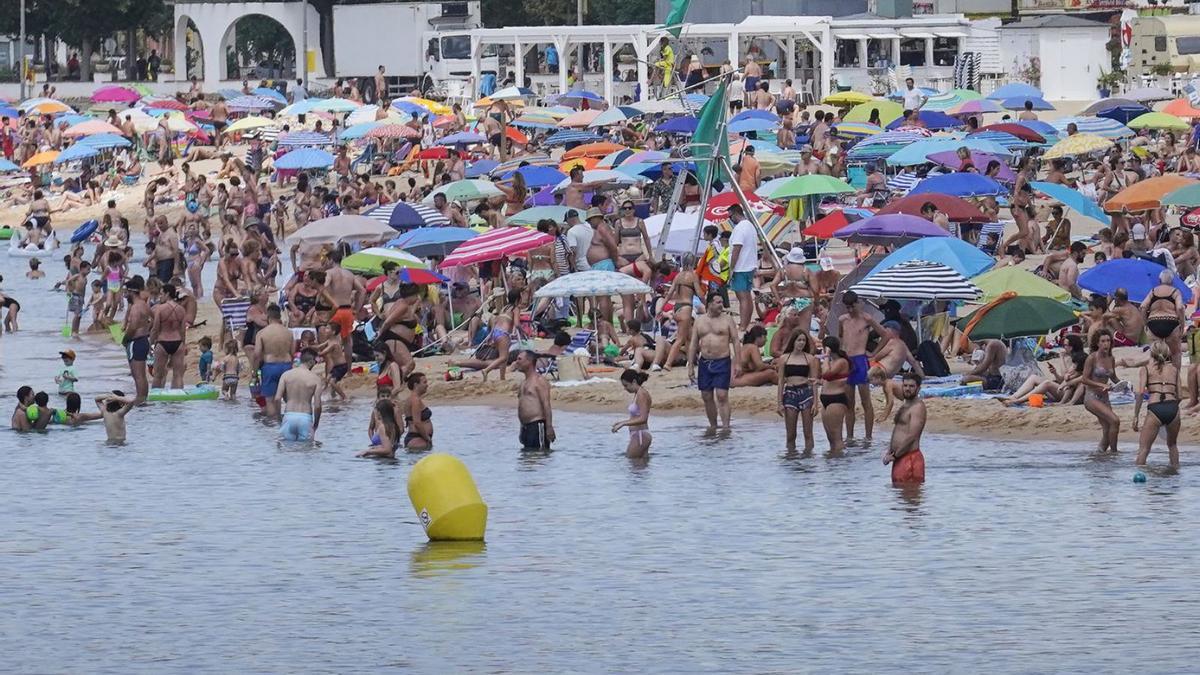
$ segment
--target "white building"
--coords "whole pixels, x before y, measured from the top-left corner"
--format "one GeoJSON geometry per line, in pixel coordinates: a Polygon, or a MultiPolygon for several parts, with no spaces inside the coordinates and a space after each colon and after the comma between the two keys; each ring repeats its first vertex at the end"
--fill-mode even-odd
{"type": "Polygon", "coordinates": [[[1111,60],[1106,46],[1109,39],[1110,27],[1106,24],[1074,16],[1059,14],[1033,17],[1000,27],[1000,48],[1002,64],[1012,80],[1020,79],[1019,74],[1040,72],[1037,84],[1049,100],[1091,100],[1097,98],[1097,78],[1103,73],[1111,70],[1111,60]]]}

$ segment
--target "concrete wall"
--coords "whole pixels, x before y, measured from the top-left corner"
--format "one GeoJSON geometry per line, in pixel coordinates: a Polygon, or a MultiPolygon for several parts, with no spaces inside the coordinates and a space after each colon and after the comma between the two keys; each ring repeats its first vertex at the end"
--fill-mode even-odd
{"type": "Polygon", "coordinates": [[[175,45],[174,61],[177,77],[181,80],[186,79],[186,31],[188,19],[194,24],[202,45],[203,81],[206,90],[213,90],[228,77],[226,69],[225,46],[232,44],[233,26],[240,18],[255,14],[261,14],[276,20],[291,34],[295,47],[295,62],[298,76],[303,71],[305,35],[303,11],[307,10],[307,41],[309,49],[317,52],[316,69],[309,73],[310,77],[324,77],[323,59],[320,52],[319,27],[320,18],[318,12],[307,3],[257,2],[228,3],[180,3],[174,5],[175,45]]]}

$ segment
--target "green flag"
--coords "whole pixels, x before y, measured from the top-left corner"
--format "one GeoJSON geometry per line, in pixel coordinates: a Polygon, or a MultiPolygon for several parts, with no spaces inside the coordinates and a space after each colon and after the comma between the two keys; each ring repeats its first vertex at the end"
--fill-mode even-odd
{"type": "MultiPolygon", "coordinates": [[[[692,156],[696,161],[701,186],[709,184],[713,176],[714,163],[706,160],[714,157],[714,145],[716,150],[715,157],[729,157],[728,133],[723,133],[727,108],[726,97],[726,83],[723,79],[717,89],[703,107],[698,117],[697,127],[692,137],[692,156]]],[[[724,177],[724,171],[717,175],[724,177]]]]}
{"type": "Polygon", "coordinates": [[[673,37],[678,38],[681,30],[686,13],[691,0],[671,0],[671,7],[665,21],[664,27],[673,37]]]}

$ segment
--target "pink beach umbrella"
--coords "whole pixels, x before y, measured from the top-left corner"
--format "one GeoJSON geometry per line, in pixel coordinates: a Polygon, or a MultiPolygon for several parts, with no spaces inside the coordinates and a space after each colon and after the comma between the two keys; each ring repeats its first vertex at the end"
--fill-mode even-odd
{"type": "Polygon", "coordinates": [[[115,134],[119,136],[123,134],[122,130],[105,121],[99,120],[89,120],[72,126],[64,131],[63,135],[69,137],[76,137],[89,136],[106,133],[115,134]]]}
{"type": "Polygon", "coordinates": [[[1003,108],[997,103],[989,99],[977,99],[963,102],[957,106],[950,108],[946,113],[952,115],[961,115],[1003,112],[1003,108]]]}
{"type": "Polygon", "coordinates": [[[130,104],[135,102],[141,98],[141,94],[134,90],[123,86],[110,85],[97,89],[92,95],[90,100],[94,103],[121,103],[130,104]]]}

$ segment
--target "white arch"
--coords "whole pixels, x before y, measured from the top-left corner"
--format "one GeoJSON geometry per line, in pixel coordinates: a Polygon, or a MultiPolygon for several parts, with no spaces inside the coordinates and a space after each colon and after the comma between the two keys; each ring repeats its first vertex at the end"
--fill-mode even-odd
{"type": "MultiPolygon", "coordinates": [[[[184,2],[174,4],[174,15],[178,37],[181,19],[191,19],[200,38],[203,55],[203,82],[206,90],[212,91],[220,87],[221,79],[226,73],[224,52],[221,46],[234,24],[243,17],[255,14],[262,14],[279,22],[291,36],[295,47],[295,61],[298,71],[302,71],[305,21],[307,12],[308,48],[316,52],[316,68],[308,74],[313,78],[325,77],[319,37],[320,16],[307,2],[252,2],[206,3],[184,2]]],[[[186,75],[182,68],[176,68],[176,80],[186,80],[186,75]]],[[[176,63],[182,63],[179,57],[182,42],[176,40],[176,63]]]]}
{"type": "MultiPolygon", "coordinates": [[[[225,54],[230,47],[235,47],[236,35],[236,28],[239,22],[253,16],[261,16],[282,26],[284,25],[277,19],[268,15],[247,14],[232,21],[227,27],[221,38],[219,45],[220,52],[222,56],[220,60],[221,66],[221,80],[237,80],[228,71],[228,60],[225,54]]],[[[293,41],[293,49],[295,54],[294,73],[290,76],[294,78],[302,72],[303,65],[299,59],[303,58],[301,45],[295,41],[295,36],[288,31],[289,35],[293,41]]],[[[245,79],[243,75],[238,76],[245,79]]]]}
{"type": "MultiPolygon", "coordinates": [[[[189,15],[177,13],[175,24],[174,55],[174,62],[176,71],[175,80],[180,81],[190,79],[187,70],[187,31],[189,24],[195,25],[194,20],[189,15]]],[[[199,73],[199,79],[203,80],[205,72],[203,36],[197,27],[195,31],[197,35],[197,41],[200,48],[200,61],[197,65],[199,73]]]]}

